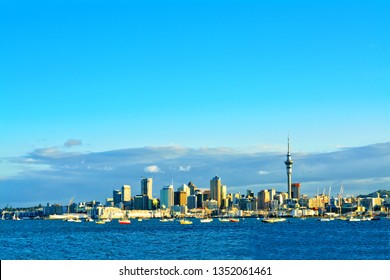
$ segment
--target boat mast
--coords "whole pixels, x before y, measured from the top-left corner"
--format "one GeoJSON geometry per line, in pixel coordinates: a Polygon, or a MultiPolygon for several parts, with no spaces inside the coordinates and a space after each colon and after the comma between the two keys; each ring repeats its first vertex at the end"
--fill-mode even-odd
{"type": "Polygon", "coordinates": [[[329,210],[330,214],[332,212],[331,197],[331,186],[330,184],[329,189],[328,200],[329,210]]]}

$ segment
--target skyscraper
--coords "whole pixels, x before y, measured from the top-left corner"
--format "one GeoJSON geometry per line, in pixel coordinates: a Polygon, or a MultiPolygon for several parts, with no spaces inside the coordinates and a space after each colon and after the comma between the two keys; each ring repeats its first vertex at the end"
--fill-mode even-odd
{"type": "Polygon", "coordinates": [[[185,191],[181,191],[177,190],[179,191],[174,192],[174,205],[184,206],[187,205],[187,195],[185,191]]]}
{"type": "Polygon", "coordinates": [[[162,187],[164,188],[160,191],[160,206],[164,205],[166,207],[164,208],[169,208],[174,205],[174,189],[172,185],[169,185],[169,186],[162,187]]]}
{"type": "Polygon", "coordinates": [[[113,190],[113,202],[116,207],[119,205],[122,199],[122,192],[119,190],[113,190]]]}
{"type": "Polygon", "coordinates": [[[141,195],[148,196],[149,199],[152,199],[153,195],[152,194],[152,185],[153,181],[152,178],[142,178],[141,183],[141,195]]]}
{"type": "Polygon", "coordinates": [[[258,209],[262,210],[266,210],[270,208],[270,194],[268,190],[260,190],[262,191],[258,192],[258,209]]]}
{"type": "Polygon", "coordinates": [[[191,195],[187,197],[187,205],[188,209],[193,209],[197,208],[197,196],[195,195],[191,195]]]}
{"type": "Polygon", "coordinates": [[[217,201],[217,205],[219,209],[221,207],[222,195],[222,186],[221,179],[217,176],[214,177],[214,178],[210,180],[210,199],[213,200],[217,201]]]}
{"type": "Polygon", "coordinates": [[[190,195],[194,195],[196,192],[197,188],[195,184],[194,185],[191,181],[188,183],[188,187],[190,188],[190,195]]]}
{"type": "Polygon", "coordinates": [[[288,199],[291,199],[292,197],[291,186],[292,172],[292,168],[293,162],[291,158],[290,150],[290,146],[289,137],[288,139],[288,145],[287,158],[285,162],[287,174],[287,178],[288,194],[288,199]]]}
{"type": "Polygon", "coordinates": [[[129,202],[131,199],[131,186],[129,185],[123,185],[122,188],[121,201],[124,202],[129,202]]]}
{"type": "Polygon", "coordinates": [[[293,183],[292,186],[292,198],[295,199],[299,199],[300,197],[300,183],[293,183]]]}

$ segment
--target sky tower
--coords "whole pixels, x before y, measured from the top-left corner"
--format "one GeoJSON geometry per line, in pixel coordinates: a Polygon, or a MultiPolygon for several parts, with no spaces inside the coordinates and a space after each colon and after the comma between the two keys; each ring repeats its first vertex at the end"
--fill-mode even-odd
{"type": "Polygon", "coordinates": [[[291,158],[290,150],[290,146],[289,137],[288,138],[288,145],[287,158],[285,162],[286,166],[287,176],[288,196],[288,199],[291,199],[292,197],[291,187],[292,177],[292,168],[293,162],[291,158]]]}

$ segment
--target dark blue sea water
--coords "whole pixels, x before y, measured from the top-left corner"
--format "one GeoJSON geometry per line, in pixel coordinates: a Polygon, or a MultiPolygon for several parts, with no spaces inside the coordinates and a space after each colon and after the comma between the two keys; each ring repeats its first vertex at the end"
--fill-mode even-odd
{"type": "Polygon", "coordinates": [[[142,221],[132,220],[132,225],[121,225],[116,221],[102,225],[91,223],[74,223],[44,220],[0,221],[0,260],[98,260],[176,260],[221,259],[232,260],[236,259],[243,260],[249,259],[258,260],[359,260],[390,260],[390,220],[371,221],[354,223],[341,221],[319,222],[314,219],[291,219],[284,223],[267,224],[255,219],[248,218],[238,223],[222,223],[215,219],[213,223],[201,223],[196,219],[192,225],[181,225],[177,222],[162,223],[157,220],[142,221]]]}

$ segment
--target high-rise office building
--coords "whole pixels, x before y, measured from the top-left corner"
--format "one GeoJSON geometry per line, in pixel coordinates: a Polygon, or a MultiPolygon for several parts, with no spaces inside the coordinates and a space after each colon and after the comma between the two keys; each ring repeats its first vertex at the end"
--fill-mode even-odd
{"type": "Polygon", "coordinates": [[[196,193],[197,189],[196,185],[194,184],[190,181],[188,184],[188,186],[190,189],[190,195],[194,195],[196,193]]]}
{"type": "Polygon", "coordinates": [[[210,190],[204,190],[203,193],[203,201],[206,201],[211,199],[210,196],[211,198],[210,190]]]}
{"type": "Polygon", "coordinates": [[[185,206],[187,203],[187,195],[185,191],[177,191],[175,192],[174,193],[174,205],[185,206]]]}
{"type": "Polygon", "coordinates": [[[148,196],[144,195],[136,195],[134,198],[134,210],[149,210],[149,201],[148,196]]]}
{"type": "Polygon", "coordinates": [[[288,139],[288,145],[287,158],[285,162],[287,174],[287,181],[288,193],[288,199],[291,199],[292,197],[291,191],[292,173],[292,168],[293,162],[291,158],[290,150],[290,146],[289,137],[288,139]]]}
{"type": "Polygon", "coordinates": [[[299,199],[300,197],[300,183],[293,183],[291,187],[292,191],[292,198],[295,199],[299,199]]]}
{"type": "Polygon", "coordinates": [[[222,195],[222,186],[221,179],[217,176],[214,177],[214,178],[210,180],[210,200],[214,200],[217,201],[217,207],[219,208],[221,207],[222,195]]]}
{"type": "Polygon", "coordinates": [[[195,195],[191,195],[187,197],[187,205],[188,209],[193,209],[197,208],[197,196],[195,195]]]}
{"type": "Polygon", "coordinates": [[[270,194],[268,190],[261,190],[258,194],[258,209],[261,210],[268,210],[270,207],[270,194]]]}
{"type": "Polygon", "coordinates": [[[116,207],[121,203],[122,197],[122,192],[119,190],[113,190],[113,202],[116,207]]]}
{"type": "Polygon", "coordinates": [[[182,191],[186,192],[186,196],[188,197],[191,193],[190,192],[190,187],[189,189],[188,185],[185,184],[181,185],[178,189],[178,191],[182,191]]]}
{"type": "Polygon", "coordinates": [[[164,205],[166,207],[164,208],[169,208],[173,206],[174,206],[174,189],[172,185],[170,185],[162,188],[162,189],[160,192],[160,207],[164,205]]]}
{"type": "Polygon", "coordinates": [[[270,197],[270,199],[271,201],[275,199],[276,191],[276,190],[272,188],[273,189],[268,189],[270,197]]]}
{"type": "Polygon", "coordinates": [[[132,201],[131,200],[131,186],[129,185],[123,185],[122,188],[121,201],[125,203],[126,202],[132,201]]]}
{"type": "Polygon", "coordinates": [[[141,183],[141,195],[149,196],[147,197],[150,199],[152,199],[153,195],[152,194],[152,186],[153,182],[152,178],[142,178],[141,183]]]}
{"type": "Polygon", "coordinates": [[[197,198],[197,208],[202,208],[203,206],[204,197],[202,192],[198,190],[197,190],[195,194],[197,198]]]}
{"type": "Polygon", "coordinates": [[[252,190],[247,190],[246,193],[246,197],[249,197],[247,198],[252,197],[253,199],[254,195],[254,194],[252,190]]]}

